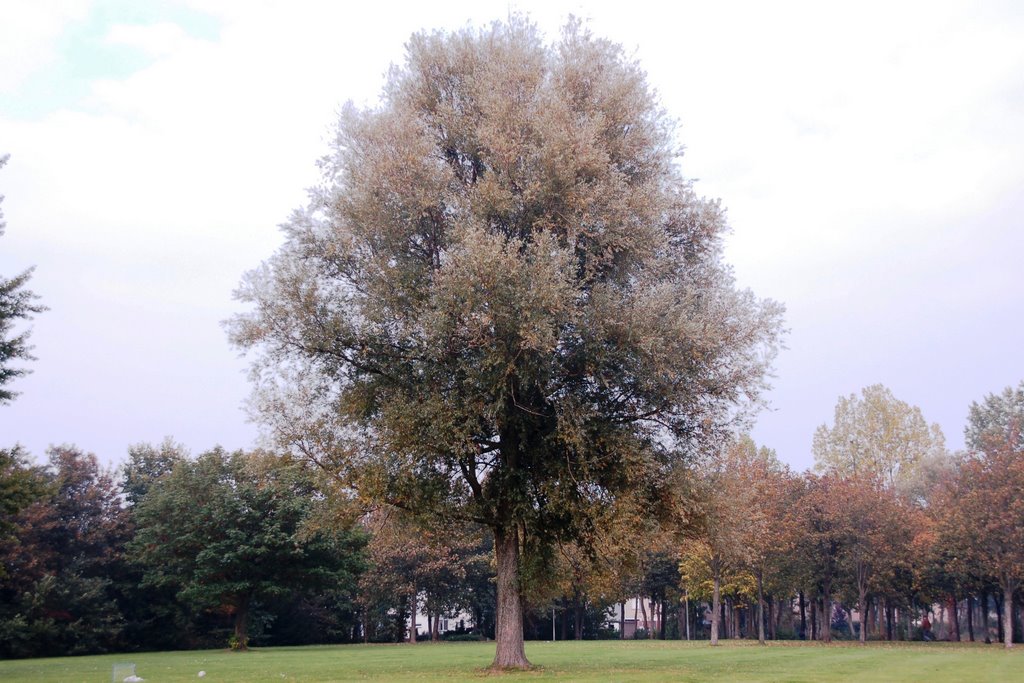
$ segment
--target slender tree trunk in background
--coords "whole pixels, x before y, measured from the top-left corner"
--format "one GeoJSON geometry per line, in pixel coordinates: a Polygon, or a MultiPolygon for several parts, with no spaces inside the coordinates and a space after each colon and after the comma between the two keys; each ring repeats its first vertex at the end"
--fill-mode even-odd
{"type": "Polygon", "coordinates": [[[952,619],[952,639],[955,643],[961,641],[959,611],[959,601],[955,595],[951,595],[949,598],[949,608],[952,619]]]}
{"type": "Polygon", "coordinates": [[[805,599],[803,591],[798,592],[799,603],[800,623],[800,639],[806,639],[806,622],[805,599]]]}
{"type": "Polygon", "coordinates": [[[825,643],[830,643],[832,639],[831,634],[831,620],[832,612],[831,585],[825,587],[824,593],[822,597],[822,617],[823,639],[825,643]]]}
{"type": "Polygon", "coordinates": [[[769,602],[771,611],[770,616],[770,639],[777,640],[779,627],[780,627],[783,604],[783,602],[773,599],[769,602]]]}
{"type": "Polygon", "coordinates": [[[418,600],[415,586],[409,600],[410,604],[410,617],[408,641],[411,644],[417,644],[416,618],[418,607],[418,600]]]}
{"type": "Polygon", "coordinates": [[[990,630],[989,609],[988,593],[987,590],[982,590],[979,598],[981,623],[984,637],[984,642],[987,644],[991,644],[990,630]]]}
{"type": "Polygon", "coordinates": [[[712,559],[713,581],[713,587],[712,614],[710,644],[714,646],[718,645],[719,638],[720,606],[720,569],[716,560],[712,559]]]}
{"type": "Polygon", "coordinates": [[[1015,588],[1013,593],[1010,594],[1010,599],[1014,606],[1014,642],[1017,643],[1021,642],[1021,606],[1019,601],[1014,598],[1018,590],[1015,588]]]}
{"type": "Polygon", "coordinates": [[[666,623],[665,614],[667,605],[665,600],[659,601],[659,618],[660,640],[666,640],[666,623]]]}
{"type": "Polygon", "coordinates": [[[369,636],[368,611],[365,607],[362,612],[362,633],[364,645],[369,643],[369,636]]]}
{"type": "Polygon", "coordinates": [[[677,617],[677,626],[679,633],[680,640],[690,640],[689,625],[689,611],[688,594],[684,598],[683,604],[679,606],[677,617]]]}
{"type": "Polygon", "coordinates": [[[856,639],[856,634],[853,627],[852,610],[848,608],[846,611],[847,613],[847,618],[848,632],[851,640],[856,639]]]}
{"type": "Polygon", "coordinates": [[[883,601],[883,613],[885,624],[885,639],[890,642],[893,640],[892,615],[890,602],[887,596],[883,601]]]}
{"type": "Polygon", "coordinates": [[[757,577],[758,601],[757,618],[758,636],[759,644],[765,645],[765,623],[764,606],[765,604],[763,590],[763,574],[759,569],[757,577]]]}
{"type": "Polygon", "coordinates": [[[1003,592],[1003,642],[1005,647],[1009,649],[1013,646],[1013,635],[1014,631],[1013,618],[1013,594],[1014,586],[1005,581],[1002,586],[1003,592]]]}
{"type": "MultiPolygon", "coordinates": [[[[866,644],[867,607],[867,599],[866,586],[862,583],[858,588],[858,607],[860,624],[859,625],[859,640],[861,644],[866,644]]],[[[852,617],[851,619],[851,628],[852,626],[852,617]]]]}
{"type": "Polygon", "coordinates": [[[574,640],[582,640],[583,636],[583,603],[580,597],[578,595],[574,597],[574,640]]]}
{"type": "Polygon", "coordinates": [[[811,600],[810,609],[810,640],[818,640],[818,627],[817,625],[818,619],[817,598],[811,600]]]}
{"type": "Polygon", "coordinates": [[[968,595],[965,600],[966,606],[966,612],[968,636],[969,642],[975,642],[974,631],[974,609],[972,596],[968,595]]]}
{"type": "Polygon", "coordinates": [[[640,596],[639,600],[639,604],[643,620],[644,627],[645,633],[645,638],[648,639],[650,638],[650,627],[648,615],[646,607],[646,598],[640,596]]]}
{"type": "Polygon", "coordinates": [[[997,619],[997,642],[1004,642],[1005,635],[1004,632],[1003,607],[1003,601],[998,598],[1000,597],[994,594],[993,597],[997,619]]]}
{"type": "Polygon", "coordinates": [[[512,668],[528,668],[530,664],[525,655],[523,639],[523,616],[519,575],[520,568],[519,555],[518,528],[513,525],[493,529],[495,558],[497,567],[496,644],[496,654],[492,667],[497,669],[512,668]]]}
{"type": "Polygon", "coordinates": [[[562,617],[560,621],[561,640],[568,640],[568,616],[569,612],[568,607],[568,599],[563,596],[561,613],[562,617]]]}
{"type": "Polygon", "coordinates": [[[620,619],[619,623],[620,627],[620,639],[625,640],[625,615],[625,601],[620,602],[620,619]]]}

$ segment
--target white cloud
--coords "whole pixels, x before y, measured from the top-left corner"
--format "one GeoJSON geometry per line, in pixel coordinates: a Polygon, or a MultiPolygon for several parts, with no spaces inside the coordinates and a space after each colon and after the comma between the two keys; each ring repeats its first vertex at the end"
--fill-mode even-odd
{"type": "Polygon", "coordinates": [[[86,1],[42,2],[36,0],[6,1],[3,7],[4,19],[0,23],[0,92],[13,91],[38,70],[58,59],[57,41],[66,26],[71,22],[83,18],[86,14],[90,3],[86,1]]]}
{"type": "Polygon", "coordinates": [[[117,24],[111,27],[106,36],[106,41],[111,44],[128,46],[142,51],[152,56],[160,57],[170,55],[181,50],[189,39],[184,30],[178,24],[164,22],[148,25],[117,24]]]}

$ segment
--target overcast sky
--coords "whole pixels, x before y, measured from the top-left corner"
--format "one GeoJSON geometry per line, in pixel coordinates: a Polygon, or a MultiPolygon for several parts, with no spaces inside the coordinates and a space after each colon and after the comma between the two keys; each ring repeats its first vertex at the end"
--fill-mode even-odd
{"type": "Polygon", "coordinates": [[[960,448],[968,403],[1024,379],[1024,3],[738,3],[558,2],[339,3],[180,2],[7,2],[0,28],[0,153],[12,154],[0,177],[8,232],[0,240],[0,274],[8,276],[35,264],[31,287],[51,309],[34,321],[35,371],[15,384],[22,396],[0,411],[0,447],[20,442],[41,460],[49,444],[74,443],[112,464],[121,461],[129,444],[171,436],[197,453],[218,443],[230,448],[254,446],[259,429],[245,420],[246,362],[229,346],[220,322],[241,310],[231,295],[241,276],[271,254],[281,240],[276,226],[302,203],[339,108],[346,100],[373,104],[389,64],[402,62],[404,41],[416,30],[477,25],[523,10],[553,36],[570,12],[589,19],[592,31],[620,42],[642,62],[666,107],[679,120],[685,171],[703,195],[722,198],[732,226],[726,253],[741,285],[787,305],[788,347],[778,359],[770,410],[761,414],[753,436],[800,470],[810,465],[813,429],[831,418],[837,397],[880,382],[941,426],[951,447],[960,448]]]}

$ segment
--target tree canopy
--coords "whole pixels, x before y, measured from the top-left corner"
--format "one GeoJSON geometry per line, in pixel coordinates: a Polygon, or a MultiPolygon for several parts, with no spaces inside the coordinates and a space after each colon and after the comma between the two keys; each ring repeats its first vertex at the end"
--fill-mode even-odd
{"type": "Polygon", "coordinates": [[[308,206],[295,212],[284,226],[285,245],[245,279],[238,296],[252,308],[232,321],[232,340],[254,353],[260,415],[283,442],[326,466],[364,496],[413,511],[438,508],[488,526],[494,535],[498,572],[497,667],[524,665],[518,550],[528,536],[545,541],[572,537],[587,527],[588,512],[637,487],[647,487],[650,501],[660,501],[674,463],[724,433],[736,416],[736,404],[758,397],[780,332],[781,307],[737,288],[721,257],[725,218],[719,202],[702,199],[680,172],[674,122],[661,108],[639,65],[573,20],[550,46],[535,26],[520,17],[479,30],[415,34],[408,43],[406,62],[391,71],[377,107],[346,106],[308,206]]]}
{"type": "MultiPolygon", "coordinates": [[[[28,342],[28,331],[14,332],[16,322],[32,319],[34,314],[44,311],[44,307],[36,303],[37,296],[25,287],[33,270],[30,268],[10,278],[0,277],[0,405],[10,402],[17,394],[6,387],[13,380],[27,373],[27,369],[11,364],[19,360],[32,360],[31,347],[28,342]]],[[[6,225],[0,210],[0,237],[4,232],[6,225]]],[[[10,155],[0,155],[0,170],[7,162],[10,155]]],[[[0,195],[1,203],[4,195],[0,195]]]]}
{"type": "Polygon", "coordinates": [[[929,455],[944,451],[945,439],[937,424],[928,425],[919,408],[896,398],[889,389],[879,383],[863,389],[859,397],[855,394],[839,398],[836,406],[833,426],[821,425],[815,432],[813,446],[816,468],[829,473],[862,478],[873,477],[886,486],[894,487],[905,482],[911,475],[915,466],[929,455]]]}

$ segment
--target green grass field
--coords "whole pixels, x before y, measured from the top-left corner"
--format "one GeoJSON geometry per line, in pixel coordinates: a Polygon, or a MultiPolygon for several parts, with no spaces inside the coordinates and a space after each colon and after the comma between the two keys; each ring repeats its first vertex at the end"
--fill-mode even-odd
{"type": "Polygon", "coordinates": [[[879,681],[963,682],[1024,681],[1024,647],[1007,652],[997,645],[941,644],[836,644],[829,646],[801,643],[777,643],[762,647],[744,642],[712,648],[705,643],[682,643],[678,641],[587,641],[583,642],[527,643],[527,655],[538,668],[528,672],[496,675],[485,670],[493,656],[494,644],[472,643],[401,645],[359,645],[258,649],[243,654],[215,650],[0,661],[0,682],[110,682],[113,663],[135,662],[138,675],[150,683],[201,680],[206,683],[273,681],[414,680],[521,680],[548,679],[609,682],[642,681],[879,681]],[[196,678],[200,670],[207,672],[203,679],[196,678]]]}

